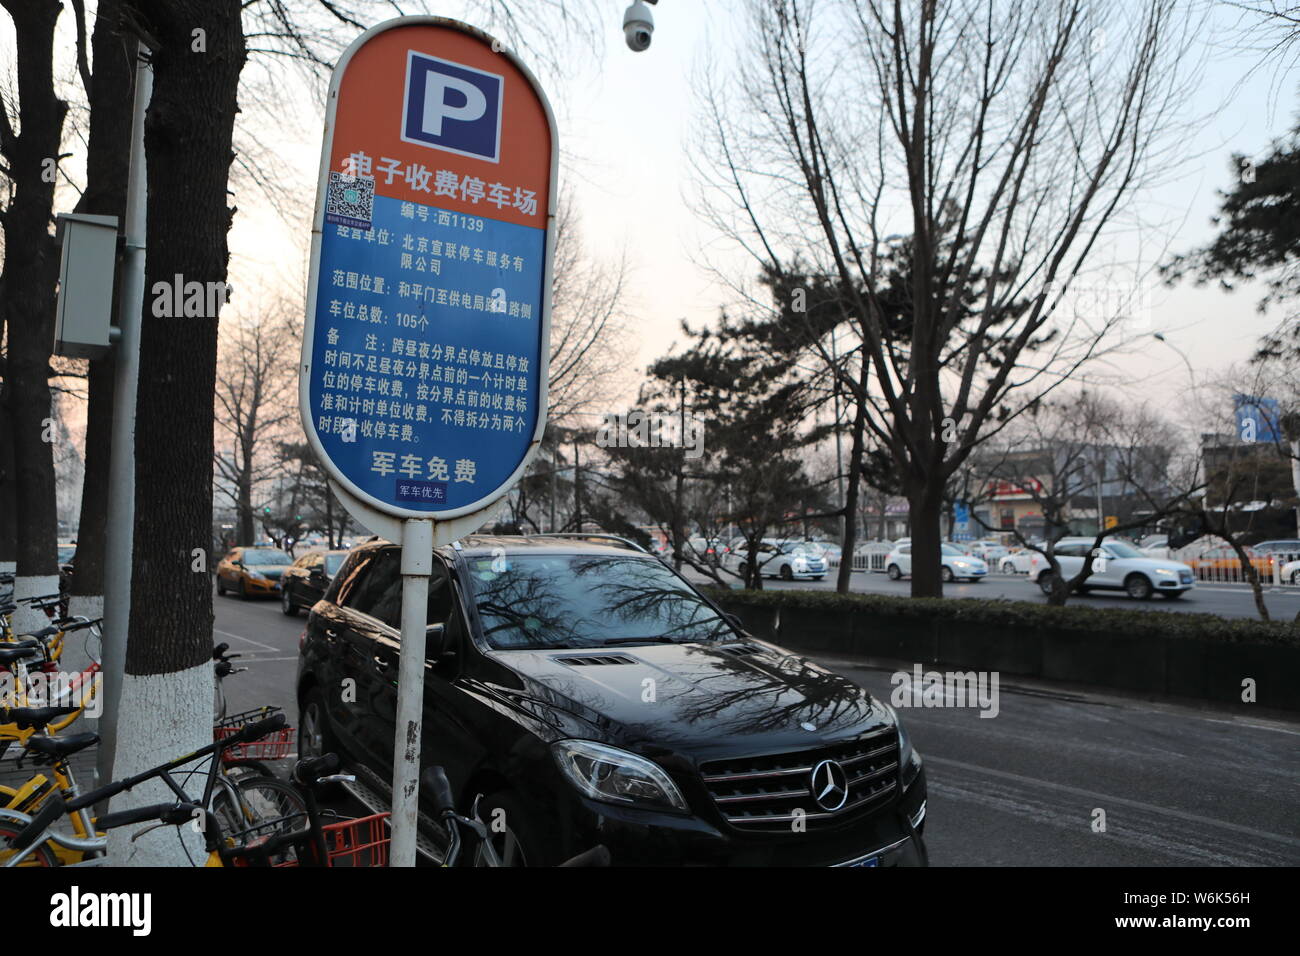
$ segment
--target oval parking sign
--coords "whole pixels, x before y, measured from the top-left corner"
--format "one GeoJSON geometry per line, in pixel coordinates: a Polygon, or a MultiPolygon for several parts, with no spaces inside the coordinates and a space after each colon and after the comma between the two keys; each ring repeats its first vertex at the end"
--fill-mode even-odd
{"type": "Polygon", "coordinates": [[[553,115],[545,95],[528,69],[485,34],[456,20],[409,16],[382,23],[363,34],[339,60],[331,84],[315,213],[310,278],[300,377],[300,407],[307,438],[332,476],[363,504],[396,517],[445,519],[469,515],[488,507],[518,480],[540,441],[545,425],[557,140],[553,115]]]}

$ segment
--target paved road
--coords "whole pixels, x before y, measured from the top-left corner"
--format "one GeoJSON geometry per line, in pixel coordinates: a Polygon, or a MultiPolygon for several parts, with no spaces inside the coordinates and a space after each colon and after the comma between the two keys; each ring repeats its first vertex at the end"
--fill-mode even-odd
{"type": "MultiPolygon", "coordinates": [[[[1010,689],[1003,684],[998,717],[981,719],[975,711],[951,708],[903,710],[903,718],[927,764],[931,790],[927,835],[934,865],[1300,865],[1300,723],[1247,718],[1212,710],[1196,710],[1110,696],[1062,693],[1044,685],[1010,689]],[[1106,811],[1106,833],[1092,831],[1093,811],[1106,811]]],[[[276,602],[247,602],[225,596],[216,600],[216,641],[228,641],[250,670],[226,680],[231,709],[281,703],[296,722],[293,693],[298,638],[306,619],[283,617],[276,602]]],[[[823,662],[888,700],[890,673],[827,658],[823,662]]]]}
{"type": "MultiPolygon", "coordinates": [[[[1179,599],[1173,601],[1157,597],[1147,601],[1137,601],[1118,593],[1095,592],[1086,596],[1072,598],[1070,602],[1095,606],[1130,608],[1154,611],[1215,614],[1226,617],[1258,617],[1251,591],[1247,585],[1198,583],[1197,587],[1179,599]]],[[[957,583],[944,585],[945,597],[1004,598],[1045,603],[1045,599],[1037,587],[1022,575],[993,574],[979,583],[957,583]]],[[[1291,621],[1300,613],[1300,587],[1288,585],[1278,589],[1265,588],[1265,602],[1273,619],[1291,621]]],[[[854,592],[910,595],[910,580],[891,581],[882,573],[854,572],[851,588],[854,592]]],[[[795,581],[765,580],[763,588],[834,590],[836,570],[831,570],[823,581],[795,581]]],[[[701,575],[688,571],[689,579],[702,582],[707,580],[701,575]]]]}

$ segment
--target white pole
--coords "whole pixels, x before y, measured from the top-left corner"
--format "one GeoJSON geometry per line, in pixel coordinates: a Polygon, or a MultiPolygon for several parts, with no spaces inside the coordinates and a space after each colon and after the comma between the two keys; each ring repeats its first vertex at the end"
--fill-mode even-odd
{"type": "Polygon", "coordinates": [[[102,656],[104,706],[98,725],[102,743],[98,746],[97,773],[99,781],[111,780],[120,694],[123,682],[129,620],[134,512],[134,443],[141,319],[145,293],[146,213],[147,186],[144,141],[144,118],[152,94],[152,69],[144,59],[139,59],[136,68],[129,170],[126,201],[118,325],[115,338],[114,397],[109,473],[109,494],[106,519],[104,624],[102,656]]]}
{"type": "Polygon", "coordinates": [[[433,521],[425,519],[409,519],[403,522],[401,568],[403,580],[401,626],[401,645],[393,770],[390,866],[411,867],[415,865],[426,641],[428,588],[433,559],[433,521]]]}
{"type": "MultiPolygon", "coordinates": [[[[1290,442],[1291,456],[1291,466],[1293,482],[1293,486],[1298,500],[1300,500],[1300,438],[1290,442]]],[[[1297,527],[1297,534],[1300,535],[1300,504],[1299,502],[1296,509],[1297,527]]]]}

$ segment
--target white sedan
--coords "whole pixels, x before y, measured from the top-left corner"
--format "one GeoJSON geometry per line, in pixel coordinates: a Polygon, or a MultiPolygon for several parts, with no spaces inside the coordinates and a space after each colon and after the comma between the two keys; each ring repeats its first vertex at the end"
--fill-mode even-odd
{"type": "Polygon", "coordinates": [[[1281,580],[1296,585],[1300,585],[1300,560],[1296,560],[1285,564],[1281,567],[1280,572],[1281,580]]]}
{"type": "Polygon", "coordinates": [[[1033,557],[1037,553],[1027,548],[1007,554],[998,560],[997,564],[998,570],[1005,574],[1029,574],[1033,557]]]}
{"type": "MultiPolygon", "coordinates": [[[[988,573],[988,567],[985,561],[951,544],[942,544],[941,549],[941,577],[946,583],[961,578],[974,582],[982,580],[988,573]]],[[[912,572],[912,546],[910,542],[898,544],[886,557],[885,562],[888,577],[892,580],[899,580],[912,572]]]]}
{"type": "MultiPolygon", "coordinates": [[[[1123,541],[1106,540],[1094,558],[1092,573],[1080,589],[1080,593],[1096,590],[1123,591],[1135,599],[1144,600],[1157,593],[1174,600],[1195,587],[1195,575],[1190,567],[1179,562],[1152,558],[1123,541]]],[[[1091,537],[1062,538],[1056,545],[1055,553],[1062,575],[1070,580],[1080,572],[1093,542],[1091,537]]],[[[1031,561],[1031,577],[1047,595],[1051,593],[1053,575],[1047,559],[1035,552],[1031,561]]]]}

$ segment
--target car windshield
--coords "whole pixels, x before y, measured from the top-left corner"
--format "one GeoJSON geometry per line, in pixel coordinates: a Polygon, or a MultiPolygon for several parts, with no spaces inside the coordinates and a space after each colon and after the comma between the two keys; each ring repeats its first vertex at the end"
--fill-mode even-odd
{"type": "Polygon", "coordinates": [[[495,649],[587,647],[617,644],[710,641],[734,636],[734,631],[694,590],[657,560],[597,554],[508,555],[468,557],[470,584],[487,641],[495,649]]]}
{"type": "Polygon", "coordinates": [[[245,565],[256,565],[260,566],[275,565],[288,565],[293,561],[285,552],[275,549],[251,549],[244,552],[242,560],[245,565]]]}
{"type": "Polygon", "coordinates": [[[331,576],[335,575],[347,556],[345,552],[341,553],[329,553],[325,555],[324,562],[324,570],[327,575],[331,576]]]}
{"type": "Polygon", "coordinates": [[[1132,546],[1124,542],[1116,541],[1108,542],[1108,549],[1115,555],[1122,558],[1145,558],[1147,556],[1132,546]]]}

